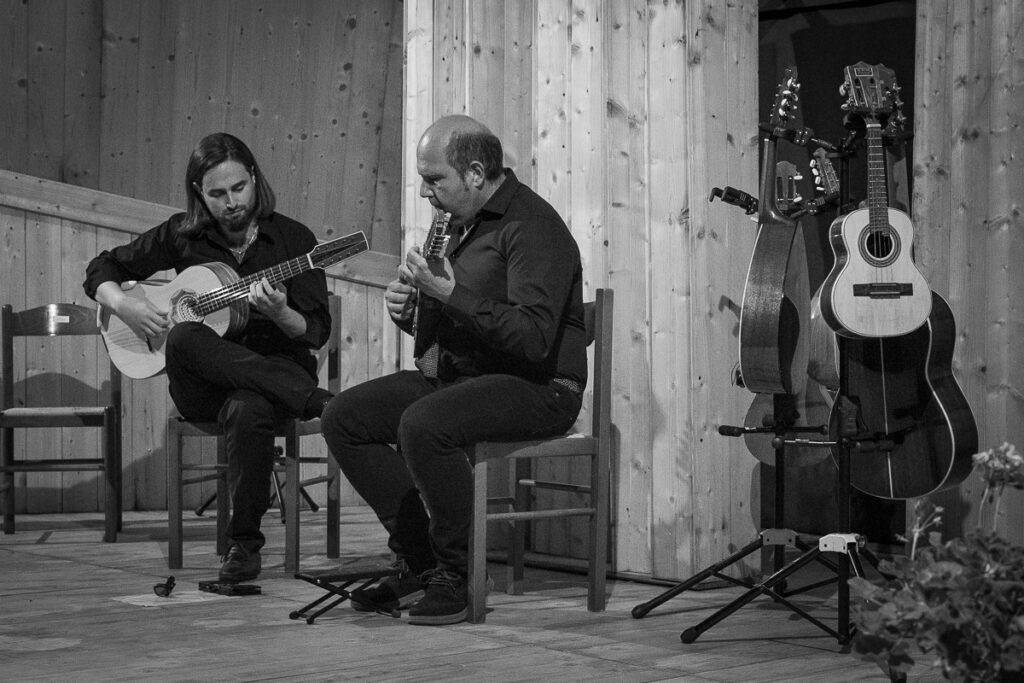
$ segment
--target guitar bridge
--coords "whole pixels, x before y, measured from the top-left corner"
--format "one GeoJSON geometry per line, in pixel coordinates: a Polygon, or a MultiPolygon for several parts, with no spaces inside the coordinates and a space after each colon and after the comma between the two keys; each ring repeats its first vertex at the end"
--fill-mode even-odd
{"type": "Polygon", "coordinates": [[[894,283],[880,283],[858,284],[853,284],[853,295],[856,297],[868,297],[874,299],[886,299],[899,298],[903,296],[913,296],[913,283],[894,283]]]}

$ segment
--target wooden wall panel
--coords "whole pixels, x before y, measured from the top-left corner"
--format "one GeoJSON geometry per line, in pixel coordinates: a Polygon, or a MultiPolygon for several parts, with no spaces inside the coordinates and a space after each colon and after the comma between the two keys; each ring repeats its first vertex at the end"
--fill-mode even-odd
{"type": "MultiPolygon", "coordinates": [[[[978,421],[980,449],[994,448],[1004,441],[1024,445],[1024,402],[1022,398],[1022,347],[1018,342],[1024,323],[1020,302],[1024,281],[1017,263],[1024,253],[1020,200],[1024,185],[1024,163],[1021,159],[1024,65],[1017,56],[1024,14],[1019,4],[1008,0],[980,0],[973,2],[937,2],[918,5],[916,112],[913,216],[916,227],[918,263],[934,289],[948,298],[957,322],[957,347],[953,366],[978,421]]],[[[974,475],[957,490],[935,497],[936,502],[945,506],[947,534],[975,528],[982,485],[974,475]]],[[[1010,491],[1004,504],[1006,514],[1000,525],[1001,532],[1017,543],[1024,542],[1024,529],[1018,522],[1024,515],[1024,500],[1010,491]]]]}
{"type": "MultiPolygon", "coordinates": [[[[363,283],[394,273],[394,258],[401,244],[400,217],[402,50],[402,3],[313,0],[297,3],[255,3],[237,0],[130,0],[56,0],[44,4],[4,0],[0,66],[6,95],[0,102],[0,121],[11,134],[0,138],[0,168],[146,200],[167,207],[184,206],[183,177],[189,152],[203,134],[223,130],[237,134],[251,146],[277,194],[279,210],[309,225],[322,239],[364,229],[375,251],[368,272],[347,264],[334,270],[363,283]]],[[[125,414],[126,507],[159,508],[165,505],[164,429],[170,405],[164,378],[125,383],[125,401],[133,408],[125,414]]],[[[119,223],[89,226],[95,236],[73,244],[62,240],[76,264],[102,249],[120,244],[144,226],[137,215],[122,215],[119,223]]],[[[374,370],[396,366],[398,335],[379,331],[383,306],[376,285],[361,285],[375,305],[361,307],[375,316],[373,342],[381,357],[374,370]]],[[[39,186],[29,202],[13,197],[16,207],[34,203],[45,212],[82,199],[72,187],[39,186]],[[68,203],[60,194],[74,195],[68,203]]],[[[8,272],[16,294],[37,289],[33,267],[8,272]]],[[[214,447],[201,439],[185,444],[186,456],[213,461],[214,447]]],[[[67,297],[82,297],[80,271],[60,283],[60,293],[67,297]]],[[[22,248],[4,246],[13,263],[24,260],[24,227],[5,236],[22,240],[22,248]]],[[[196,504],[214,489],[204,483],[186,493],[186,504],[196,504]]],[[[60,229],[75,232],[80,229],[67,219],[60,229]]],[[[30,211],[28,220],[51,224],[30,211]]],[[[66,482],[89,475],[65,474],[66,482]]],[[[60,258],[60,248],[55,252],[37,258],[60,258]]],[[[97,195],[95,202],[110,203],[108,196],[97,195]]],[[[65,441],[66,450],[82,444],[65,441]]],[[[73,507],[89,506],[76,498],[73,507]]]]}
{"type": "Polygon", "coordinates": [[[0,25],[11,27],[24,27],[17,30],[5,30],[4,40],[0,40],[0,84],[4,95],[0,100],[0,127],[6,133],[0,145],[0,168],[27,168],[29,124],[28,109],[28,44],[27,19],[28,5],[20,0],[1,0],[0,5],[0,25]]]}
{"type": "MultiPolygon", "coordinates": [[[[561,211],[581,248],[588,297],[597,286],[616,289],[614,421],[617,442],[613,492],[617,570],[626,573],[680,578],[702,563],[715,560],[732,544],[749,541],[756,527],[749,499],[756,464],[737,441],[717,437],[717,424],[740,421],[746,392],[729,386],[736,353],[736,315],[722,301],[739,302],[754,233],[745,218],[708,213],[706,200],[711,184],[751,185],[756,176],[756,11],[754,3],[627,2],[559,0],[518,4],[495,0],[467,4],[462,26],[452,28],[463,10],[444,1],[407,1],[407,85],[422,95],[406,102],[406,141],[413,144],[435,116],[461,110],[486,122],[506,143],[507,155],[518,175],[561,211]],[[504,14],[504,68],[498,69],[486,47],[497,42],[489,19],[504,14]],[[509,116],[510,101],[530,83],[532,104],[509,116]],[[504,83],[505,114],[495,113],[498,81],[504,83]],[[421,106],[430,83],[433,107],[421,106]],[[433,36],[433,51],[426,54],[426,32],[433,36]]],[[[533,548],[561,554],[581,555],[582,543],[575,523],[535,528],[533,548]]],[[[406,205],[406,241],[418,233],[406,205]]],[[[415,185],[414,165],[406,159],[406,188],[415,185]]]]}
{"type": "Polygon", "coordinates": [[[399,247],[401,140],[402,3],[312,0],[300,3],[254,3],[246,1],[92,0],[27,3],[4,0],[5,42],[0,55],[8,96],[0,105],[0,119],[18,134],[0,142],[0,167],[174,206],[184,205],[183,175],[189,152],[201,136],[221,130],[237,134],[252,147],[278,195],[280,211],[307,223],[321,238],[365,229],[375,250],[396,254],[399,247]]]}
{"type": "MultiPolygon", "coordinates": [[[[4,300],[19,309],[62,300],[92,305],[81,288],[85,265],[97,252],[121,244],[176,211],[172,208],[0,170],[0,285],[7,294],[4,300]]],[[[360,255],[346,262],[344,274],[331,270],[328,287],[342,298],[341,332],[344,346],[343,382],[359,382],[397,368],[397,337],[382,333],[384,318],[383,288],[397,264],[397,258],[371,251],[366,269],[360,268],[360,255]]],[[[166,376],[161,375],[145,380],[125,380],[123,421],[124,499],[125,509],[166,509],[166,422],[174,407],[168,396],[166,376]]],[[[55,341],[44,339],[20,348],[15,361],[19,398],[55,404],[108,391],[108,355],[99,340],[55,341]]],[[[89,511],[102,509],[102,490],[96,473],[17,473],[16,508],[19,512],[89,511]]],[[[49,433],[44,430],[16,431],[15,449],[29,457],[69,457],[99,450],[95,430],[66,429],[49,433]]],[[[216,456],[213,439],[188,439],[184,445],[184,457],[213,464],[216,456]]],[[[215,491],[213,483],[202,483],[185,489],[185,507],[195,507],[215,491]]],[[[304,454],[326,455],[326,446],[318,436],[303,439],[304,454]]],[[[347,483],[342,488],[345,505],[362,504],[347,483]]],[[[324,487],[314,487],[309,493],[323,504],[324,487]]],[[[322,379],[326,382],[326,368],[321,368],[322,379]]]]}

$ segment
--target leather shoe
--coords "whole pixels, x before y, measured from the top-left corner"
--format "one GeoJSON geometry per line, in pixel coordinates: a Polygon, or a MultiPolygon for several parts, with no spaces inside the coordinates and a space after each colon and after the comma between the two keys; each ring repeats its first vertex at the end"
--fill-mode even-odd
{"type": "Polygon", "coordinates": [[[310,420],[320,418],[327,405],[334,396],[331,392],[320,388],[316,388],[311,393],[306,402],[302,416],[302,420],[310,420]]]}
{"type": "Polygon", "coordinates": [[[240,582],[249,581],[257,578],[261,570],[261,559],[259,551],[248,551],[240,545],[236,544],[231,546],[219,571],[219,580],[223,582],[240,582]]]}

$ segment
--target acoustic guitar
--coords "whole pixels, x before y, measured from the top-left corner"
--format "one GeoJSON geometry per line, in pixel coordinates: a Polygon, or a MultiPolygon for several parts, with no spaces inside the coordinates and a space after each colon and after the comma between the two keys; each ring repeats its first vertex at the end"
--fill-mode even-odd
{"type": "Polygon", "coordinates": [[[835,259],[834,266],[822,285],[822,316],[837,334],[850,337],[892,337],[907,334],[920,327],[928,317],[932,300],[930,288],[912,260],[913,226],[908,214],[889,206],[886,166],[882,127],[884,120],[891,129],[895,129],[903,122],[899,108],[898,88],[893,71],[881,65],[873,66],[860,62],[846,68],[842,90],[849,98],[842,108],[862,116],[866,124],[868,183],[867,208],[855,210],[832,221],[829,236],[835,259]]]}
{"type": "MultiPolygon", "coordinates": [[[[832,407],[829,420],[831,440],[842,438],[852,445],[849,455],[851,485],[864,493],[886,499],[916,498],[959,485],[972,470],[972,455],[978,450],[978,433],[973,413],[952,372],[952,360],[956,337],[955,322],[948,303],[937,293],[929,290],[930,312],[925,323],[909,334],[883,338],[846,338],[833,335],[837,354],[842,354],[846,368],[845,394],[832,407]]],[[[833,450],[833,456],[838,462],[839,454],[833,450]]]]}
{"type": "Polygon", "coordinates": [[[800,392],[806,376],[806,342],[802,333],[807,320],[809,293],[806,259],[798,223],[780,208],[778,197],[792,187],[792,178],[786,166],[780,168],[777,163],[777,146],[780,139],[793,139],[799,87],[796,67],[786,68],[783,81],[778,86],[772,108],[768,135],[765,139],[758,210],[758,231],[746,278],[741,308],[739,336],[739,362],[743,385],[754,393],[791,394],[800,392]]]}
{"type": "MultiPolygon", "coordinates": [[[[171,326],[179,322],[196,321],[204,323],[223,337],[230,337],[243,329],[248,321],[249,311],[248,296],[250,285],[265,278],[273,285],[315,268],[323,269],[369,249],[365,234],[360,231],[318,245],[307,254],[241,278],[229,265],[217,262],[188,267],[169,282],[140,281],[135,287],[125,291],[128,296],[149,301],[159,308],[168,310],[171,326]]],[[[111,360],[124,375],[134,379],[148,378],[159,374],[165,370],[164,348],[167,332],[152,338],[138,335],[106,307],[100,306],[97,315],[102,337],[111,360]]]]}

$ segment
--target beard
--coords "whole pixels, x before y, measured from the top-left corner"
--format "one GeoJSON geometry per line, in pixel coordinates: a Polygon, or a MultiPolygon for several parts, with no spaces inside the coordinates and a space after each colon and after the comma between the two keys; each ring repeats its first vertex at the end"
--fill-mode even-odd
{"type": "Polygon", "coordinates": [[[248,227],[256,211],[255,205],[247,205],[246,207],[230,212],[226,212],[216,217],[217,222],[222,229],[229,234],[244,232],[248,227]]]}

